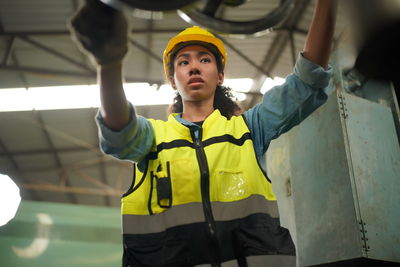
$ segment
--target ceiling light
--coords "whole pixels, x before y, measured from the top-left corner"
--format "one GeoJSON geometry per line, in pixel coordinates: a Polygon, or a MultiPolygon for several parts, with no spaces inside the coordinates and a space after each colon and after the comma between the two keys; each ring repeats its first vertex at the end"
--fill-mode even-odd
{"type": "Polygon", "coordinates": [[[223,84],[228,87],[237,92],[249,92],[253,84],[253,79],[247,78],[240,78],[238,79],[225,79],[223,84]]]}
{"type": "Polygon", "coordinates": [[[282,85],[285,81],[285,79],[280,77],[274,77],[274,79],[270,78],[266,78],[260,90],[261,93],[264,94],[275,86],[280,85],[282,85]]]}

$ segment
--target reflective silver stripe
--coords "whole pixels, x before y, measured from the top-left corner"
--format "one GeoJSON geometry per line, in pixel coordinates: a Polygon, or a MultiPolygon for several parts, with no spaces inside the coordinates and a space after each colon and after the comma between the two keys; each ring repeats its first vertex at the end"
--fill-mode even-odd
{"type": "MultiPolygon", "coordinates": [[[[122,230],[124,234],[138,234],[155,233],[164,231],[168,228],[179,225],[201,222],[205,221],[203,210],[202,203],[190,203],[185,205],[174,206],[162,213],[151,215],[123,215],[123,228],[122,230]]],[[[212,210],[216,221],[225,221],[242,218],[255,213],[267,213],[276,219],[279,215],[276,201],[270,201],[259,195],[254,195],[249,198],[233,202],[212,202],[212,210]]]]}
{"type": "Polygon", "coordinates": [[[212,205],[213,214],[216,221],[224,221],[236,219],[245,217],[251,214],[260,213],[266,213],[275,218],[279,217],[278,209],[276,201],[269,201],[264,197],[260,195],[255,195],[243,200],[232,202],[213,202],[212,205]]]}
{"type": "MultiPolygon", "coordinates": [[[[296,258],[295,256],[283,255],[260,255],[258,256],[251,256],[247,257],[247,261],[248,267],[262,267],[266,266],[289,267],[295,267],[296,265],[296,258]]],[[[237,261],[235,260],[230,260],[232,261],[225,262],[221,264],[221,267],[238,267],[237,261]]],[[[200,265],[196,265],[196,267],[211,267],[211,265],[209,264],[204,264],[200,265]]]]}

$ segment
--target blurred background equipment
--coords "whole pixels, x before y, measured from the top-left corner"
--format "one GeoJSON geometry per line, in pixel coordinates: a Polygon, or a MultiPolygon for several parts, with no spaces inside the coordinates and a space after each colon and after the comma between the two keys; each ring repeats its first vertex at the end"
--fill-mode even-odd
{"type": "Polygon", "coordinates": [[[345,2],[349,10],[349,14],[352,19],[355,47],[358,53],[355,64],[356,69],[365,76],[372,79],[391,80],[400,80],[400,65],[398,64],[400,56],[400,1],[396,0],[354,0],[345,2]]]}
{"type": "Polygon", "coordinates": [[[140,9],[152,11],[160,11],[165,10],[178,9],[178,13],[181,18],[192,25],[198,25],[218,33],[225,34],[238,34],[245,35],[258,34],[268,30],[282,22],[290,12],[293,7],[293,0],[282,0],[277,7],[271,10],[259,18],[253,18],[249,20],[232,20],[224,18],[226,7],[233,7],[240,10],[242,5],[246,3],[246,0],[202,0],[198,1],[192,0],[175,0],[169,1],[157,0],[153,1],[135,0],[100,0],[104,3],[117,8],[130,7],[136,9],[140,9]]]}
{"type": "Polygon", "coordinates": [[[11,222],[4,226],[0,227],[0,262],[2,266],[77,266],[82,267],[99,266],[104,267],[121,265],[122,251],[120,228],[120,214],[118,208],[99,207],[80,205],[74,205],[46,202],[22,201],[18,214],[11,222]]]}

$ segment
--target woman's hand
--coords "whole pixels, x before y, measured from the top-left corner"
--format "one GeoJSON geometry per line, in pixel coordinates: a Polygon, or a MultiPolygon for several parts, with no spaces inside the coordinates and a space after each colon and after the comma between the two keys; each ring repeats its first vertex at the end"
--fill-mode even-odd
{"type": "Polygon", "coordinates": [[[80,48],[85,52],[92,56],[96,63],[102,65],[114,63],[122,61],[128,50],[127,35],[127,30],[128,28],[126,19],[122,12],[112,8],[104,4],[98,0],[86,0],[85,4],[73,17],[68,25],[72,34],[73,39],[77,42],[80,48]]]}

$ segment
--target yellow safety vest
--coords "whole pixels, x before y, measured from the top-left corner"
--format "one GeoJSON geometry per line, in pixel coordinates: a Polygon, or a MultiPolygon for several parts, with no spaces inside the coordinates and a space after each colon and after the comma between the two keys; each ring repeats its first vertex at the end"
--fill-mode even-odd
{"type": "Polygon", "coordinates": [[[271,224],[274,228],[286,230],[271,238],[278,240],[283,247],[272,249],[274,254],[294,254],[294,247],[287,229],[280,228],[275,198],[270,181],[261,168],[257,160],[250,132],[243,116],[234,116],[229,120],[220,114],[219,110],[216,110],[203,122],[199,137],[188,127],[178,122],[172,114],[167,121],[149,120],[154,130],[155,141],[152,150],[148,155],[146,169],[142,172],[135,167],[133,183],[122,199],[123,230],[125,247],[124,256],[130,255],[131,261],[139,265],[148,262],[142,266],[172,265],[209,263],[233,259],[259,253],[266,254],[270,252],[247,252],[242,255],[234,246],[226,252],[220,247],[225,243],[241,243],[235,239],[246,239],[247,234],[239,233],[237,238],[230,232],[241,231],[238,225],[260,223],[258,218],[262,216],[262,224],[271,224]],[[186,252],[194,249],[188,244],[185,253],[180,250],[182,245],[177,247],[171,244],[165,245],[168,239],[175,244],[189,243],[190,235],[195,239],[206,239],[203,243],[199,242],[194,252],[186,252]],[[210,255],[197,259],[199,251],[208,249],[210,255]],[[150,242],[148,249],[144,248],[150,242]],[[241,220],[252,221],[245,223],[241,220]],[[157,240],[152,243],[152,238],[157,240]],[[170,255],[165,257],[160,255],[170,255]]]}

